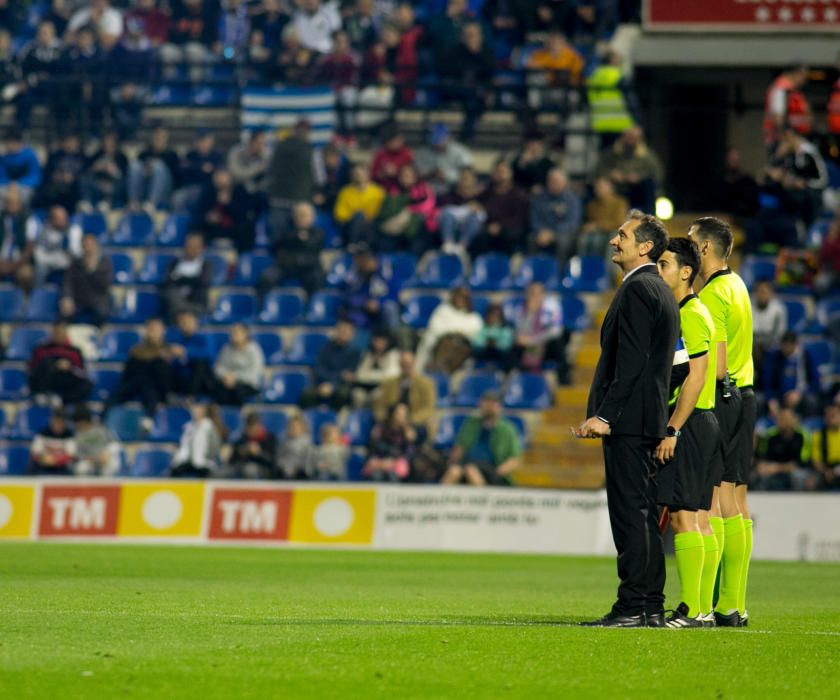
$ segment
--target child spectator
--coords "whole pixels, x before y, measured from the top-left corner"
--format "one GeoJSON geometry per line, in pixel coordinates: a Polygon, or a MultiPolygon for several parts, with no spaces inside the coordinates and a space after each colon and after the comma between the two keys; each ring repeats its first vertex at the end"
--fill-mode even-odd
{"type": "Polygon", "coordinates": [[[170,476],[175,477],[195,477],[206,478],[213,475],[218,470],[220,450],[227,436],[227,430],[215,405],[198,403],[192,407],[192,419],[185,424],[177,450],[173,458],[170,476]]]}
{"type": "Polygon", "coordinates": [[[403,403],[398,403],[390,409],[386,420],[377,424],[372,430],[369,445],[369,457],[361,474],[374,481],[405,481],[410,474],[412,458],[418,443],[418,434],[409,421],[408,407],[403,403]]]}
{"type": "Polygon", "coordinates": [[[95,422],[93,415],[88,407],[80,403],[76,408],[73,416],[77,457],[74,468],[74,474],[81,476],[97,476],[110,477],[114,476],[119,472],[121,465],[121,451],[120,444],[115,435],[102,424],[95,422]]]}
{"type": "Polygon", "coordinates": [[[300,479],[307,479],[310,475],[312,456],[312,445],[309,427],[303,415],[295,415],[289,421],[285,436],[278,446],[276,468],[276,475],[281,478],[300,479]]]}
{"type": "Polygon", "coordinates": [[[69,426],[64,415],[61,410],[54,410],[46,427],[39,431],[32,443],[30,450],[30,458],[29,473],[33,475],[43,475],[72,476],[76,456],[76,445],[73,431],[69,426]]]}
{"type": "Polygon", "coordinates": [[[268,430],[257,412],[248,412],[245,421],[245,428],[242,435],[234,445],[230,465],[234,478],[247,478],[260,479],[269,478],[273,475],[277,456],[278,444],[276,436],[268,430]]]}
{"type": "Polygon", "coordinates": [[[320,429],[320,444],[314,448],[312,456],[312,479],[323,481],[339,481],[346,480],[346,465],[349,454],[349,449],[337,426],[332,423],[326,423],[320,429]]]}
{"type": "Polygon", "coordinates": [[[514,329],[506,323],[501,305],[492,303],[486,310],[484,318],[484,324],[478,334],[473,340],[473,355],[477,361],[494,365],[505,372],[510,371],[514,364],[513,350],[514,336],[514,329]]]}

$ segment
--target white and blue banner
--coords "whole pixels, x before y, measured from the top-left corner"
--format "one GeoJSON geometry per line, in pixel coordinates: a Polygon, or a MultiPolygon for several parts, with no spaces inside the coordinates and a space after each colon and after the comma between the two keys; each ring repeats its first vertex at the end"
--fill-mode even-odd
{"type": "Polygon", "coordinates": [[[272,132],[291,128],[301,117],[306,119],[311,123],[310,142],[316,146],[322,146],[329,142],[334,133],[336,121],[335,106],[335,94],[330,86],[321,87],[248,87],[243,89],[241,98],[242,126],[246,133],[256,130],[268,130],[272,132]]]}

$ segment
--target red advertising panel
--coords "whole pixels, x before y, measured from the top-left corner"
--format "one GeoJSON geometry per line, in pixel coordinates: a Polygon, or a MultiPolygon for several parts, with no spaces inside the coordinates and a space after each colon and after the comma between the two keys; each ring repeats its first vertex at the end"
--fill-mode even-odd
{"type": "Polygon", "coordinates": [[[213,497],[210,524],[208,535],[209,540],[287,540],[292,492],[284,490],[237,489],[215,489],[213,497]]]}
{"type": "Polygon", "coordinates": [[[45,486],[41,490],[41,500],[39,530],[40,536],[112,536],[116,534],[120,492],[120,486],[45,486]]]}
{"type": "Polygon", "coordinates": [[[788,31],[793,32],[840,32],[840,0],[644,0],[644,25],[647,30],[678,31],[694,31],[717,30],[740,32],[788,31]]]}

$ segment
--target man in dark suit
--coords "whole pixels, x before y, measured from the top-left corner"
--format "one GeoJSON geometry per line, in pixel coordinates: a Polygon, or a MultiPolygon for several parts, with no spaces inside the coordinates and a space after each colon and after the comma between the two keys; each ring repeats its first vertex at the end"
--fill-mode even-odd
{"type": "Polygon", "coordinates": [[[663,224],[653,216],[633,210],[610,243],[613,248],[612,260],[624,271],[624,279],[609,308],[601,330],[601,354],[590,391],[587,412],[589,417],[574,432],[580,438],[603,438],[608,505],[613,536],[618,555],[619,588],[617,601],[608,615],[585,625],[626,627],[665,626],[663,613],[665,570],[663,546],[658,524],[656,473],[653,450],[666,433],[671,366],[680,332],[679,310],[672,293],[657,273],[656,261],[667,246],[668,236],[663,224]]]}

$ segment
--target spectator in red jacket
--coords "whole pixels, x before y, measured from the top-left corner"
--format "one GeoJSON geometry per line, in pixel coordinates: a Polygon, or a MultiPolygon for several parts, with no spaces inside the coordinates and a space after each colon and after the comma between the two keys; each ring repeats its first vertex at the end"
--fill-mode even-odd
{"type": "Polygon", "coordinates": [[[29,361],[29,385],[31,393],[38,399],[44,400],[48,395],[57,396],[64,405],[82,402],[89,396],[93,385],[88,378],[85,369],[84,359],[80,350],[69,341],[67,322],[58,320],[53,326],[52,336],[35,348],[29,361]]]}
{"type": "Polygon", "coordinates": [[[49,475],[68,476],[73,475],[73,467],[76,457],[76,445],[73,431],[69,426],[61,410],[53,411],[47,426],[38,433],[32,443],[30,450],[30,458],[29,473],[35,475],[49,475]]]}
{"type": "Polygon", "coordinates": [[[374,155],[371,167],[371,179],[385,189],[388,194],[394,194],[400,191],[399,176],[400,170],[403,166],[413,164],[414,160],[413,153],[406,144],[404,136],[392,127],[383,134],[383,146],[374,155]]]}

